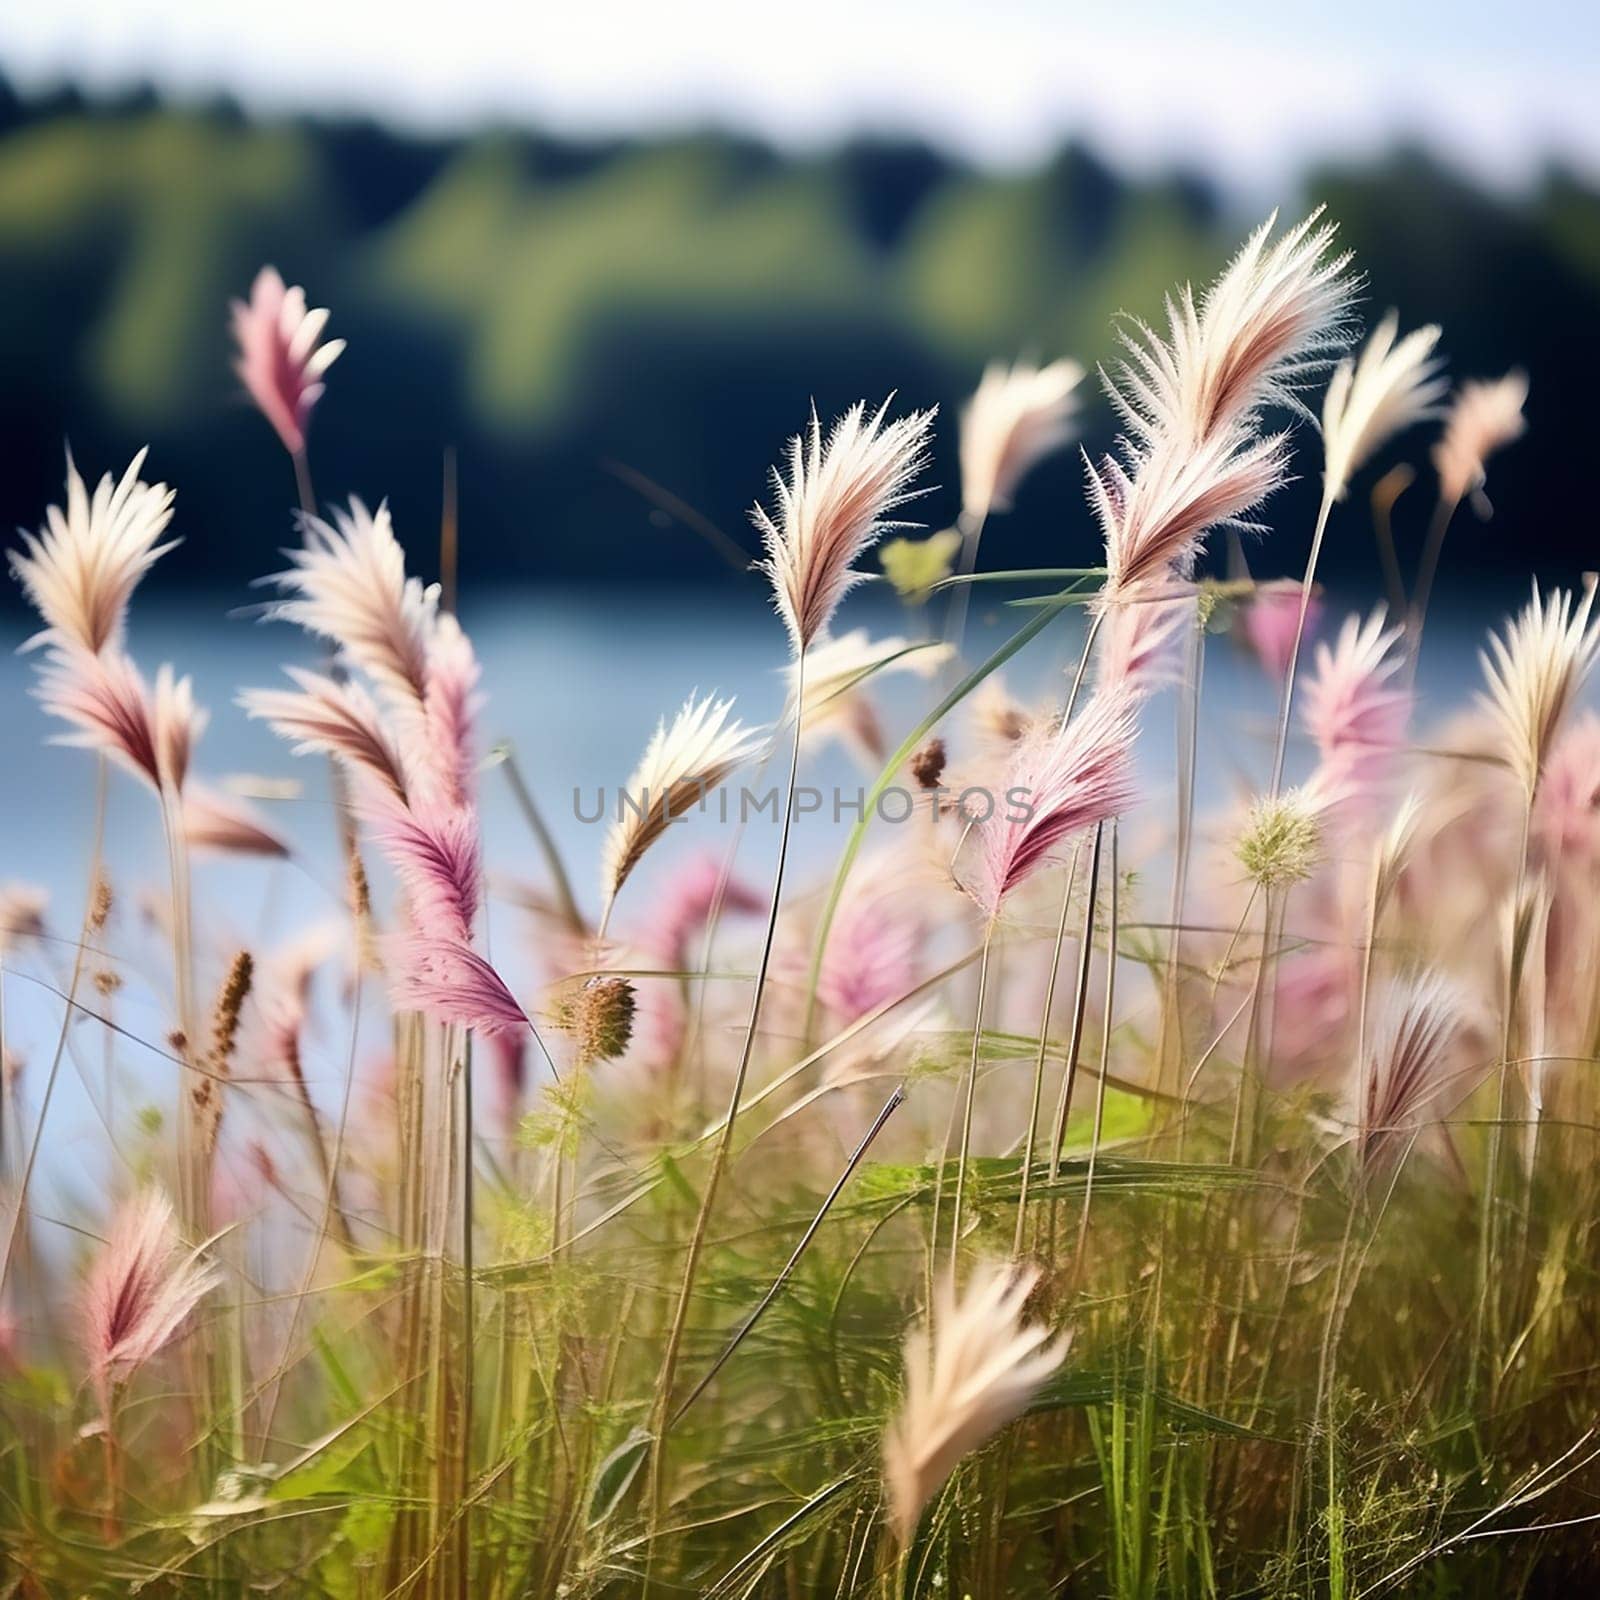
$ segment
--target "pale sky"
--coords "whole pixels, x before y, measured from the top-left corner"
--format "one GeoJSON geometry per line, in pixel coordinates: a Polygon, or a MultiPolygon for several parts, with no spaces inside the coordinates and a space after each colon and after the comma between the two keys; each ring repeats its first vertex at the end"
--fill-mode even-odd
{"type": "Polygon", "coordinates": [[[1029,162],[1070,133],[1084,133],[1116,160],[1144,169],[1180,156],[1244,185],[1273,182],[1314,156],[1367,153],[1405,134],[1495,182],[1516,182],[1552,153],[1600,176],[1600,9],[1569,0],[1408,4],[1405,0],[1325,0],[1316,6],[1246,0],[1209,8],[1176,0],[1089,5],[1043,0],[820,0],[771,6],[750,0],[572,0],[560,5],[492,0],[251,0],[52,0],[27,6],[6,0],[0,66],[24,87],[68,79],[106,90],[146,80],[188,96],[226,89],[257,110],[368,111],[408,126],[460,130],[497,117],[577,133],[633,132],[719,122],[807,148],[862,130],[918,134],[987,163],[1029,162]]]}

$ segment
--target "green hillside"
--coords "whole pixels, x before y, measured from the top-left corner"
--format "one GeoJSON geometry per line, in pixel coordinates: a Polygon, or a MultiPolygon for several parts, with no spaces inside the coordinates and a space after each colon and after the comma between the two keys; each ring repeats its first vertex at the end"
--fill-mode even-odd
{"type": "MultiPolygon", "coordinates": [[[[93,107],[71,96],[0,105],[0,324],[8,469],[0,485],[0,518],[31,525],[59,484],[62,439],[95,471],[149,441],[155,468],[180,487],[181,573],[232,579],[261,570],[284,537],[292,483],[267,428],[237,400],[228,366],[226,303],[267,259],[334,311],[333,330],[351,341],[314,426],[311,452],[320,494],[390,495],[405,526],[425,529],[436,519],[441,450],[459,447],[467,573],[713,575],[717,559],[688,535],[662,531],[604,463],[626,462],[744,538],[743,509],[762,489],[765,467],[814,397],[823,410],[895,388],[911,403],[943,402],[950,411],[930,521],[954,509],[953,408],[988,356],[1020,352],[1106,357],[1114,312],[1156,313],[1165,285],[1213,268],[1252,219],[1193,176],[1131,183],[1076,146],[1026,175],[979,174],[921,146],[859,145],[800,160],[724,134],[589,147],[503,130],[458,143],[412,140],[359,124],[250,123],[228,109],[174,110],[149,102],[93,107]]],[[[1373,168],[1312,174],[1285,207],[1325,199],[1369,272],[1371,305],[1442,322],[1453,370],[1466,376],[1523,364],[1533,373],[1532,436],[1495,474],[1504,520],[1459,546],[1473,560],[1527,565],[1529,555],[1558,570],[1593,560],[1579,483],[1594,426],[1587,367],[1600,318],[1600,193],[1556,172],[1519,199],[1491,197],[1411,152],[1373,168]]],[[[1070,458],[1041,474],[990,548],[997,561],[1082,551],[1089,535],[1070,458]]],[[[1279,503],[1286,531],[1304,522],[1292,492],[1279,503]]],[[[1109,419],[1096,411],[1090,442],[1109,440],[1109,419]]],[[[1271,566],[1294,561],[1289,537],[1271,566]]],[[[1331,554],[1364,566],[1367,550],[1331,554]]]]}

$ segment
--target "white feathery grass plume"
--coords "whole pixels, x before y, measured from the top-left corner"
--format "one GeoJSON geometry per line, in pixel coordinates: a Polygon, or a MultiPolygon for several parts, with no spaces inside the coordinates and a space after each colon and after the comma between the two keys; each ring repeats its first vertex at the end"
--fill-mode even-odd
{"type": "Polygon", "coordinates": [[[193,748],[205,726],[206,714],[195,705],[190,678],[176,678],[170,665],[159,668],[153,693],[130,658],[116,650],[98,655],[76,648],[53,651],[35,692],[46,712],[67,722],[74,731],[60,737],[61,743],[100,751],[160,793],[179,794],[183,789],[193,748]]]}
{"type": "Polygon", "coordinates": [[[1589,574],[1580,600],[1559,588],[1542,597],[1535,581],[1529,604],[1505,628],[1503,636],[1491,633],[1488,652],[1480,652],[1488,689],[1478,697],[1497,729],[1502,755],[1532,801],[1546,758],[1600,651],[1600,619],[1591,620],[1596,578],[1589,574]]]}
{"type": "Polygon", "coordinates": [[[276,603],[271,614],[334,643],[351,666],[360,669],[398,710],[418,709],[427,689],[429,647],[438,619],[438,590],[406,576],[404,551],[396,538],[386,501],[371,513],[361,500],[352,496],[348,512],[335,509],[332,524],[307,514],[299,518],[305,546],[288,554],[292,567],[270,580],[297,597],[276,603]]]}
{"type": "Polygon", "coordinates": [[[884,1439],[884,1466],[893,1528],[903,1547],[909,1543],[924,1508],[962,1459],[1027,1410],[1043,1385],[1064,1361],[1069,1341],[1064,1335],[1053,1339],[1046,1325],[1021,1321],[1022,1308],[1038,1280],[1038,1271],[989,1262],[978,1266],[960,1298],[951,1279],[942,1281],[932,1320],[913,1327],[905,1340],[906,1393],[884,1439]]]}
{"type": "Polygon", "coordinates": [[[22,534],[27,553],[10,552],[10,567],[47,626],[27,644],[79,649],[92,654],[120,646],[128,602],[135,587],[154,562],[176,542],[158,543],[172,517],[175,492],[162,483],[148,484],[139,478],[148,452],[140,450],[119,481],[104,474],[91,497],[69,454],[67,462],[65,510],[51,505],[39,535],[22,534]]]}
{"type": "Polygon", "coordinates": [[[1126,462],[1088,463],[1091,500],[1105,535],[1107,576],[1103,599],[1106,603],[1137,585],[1173,574],[1186,579],[1209,528],[1239,522],[1285,480],[1288,456],[1285,435],[1260,436],[1259,413],[1268,403],[1288,403],[1347,341],[1349,312],[1355,285],[1347,271],[1349,255],[1331,253],[1334,229],[1317,212],[1272,243],[1276,213],[1251,238],[1198,304],[1189,287],[1168,301],[1166,337],[1138,322],[1122,337],[1127,356],[1103,382],[1127,429],[1126,462]]]}
{"type": "Polygon", "coordinates": [[[1442,434],[1431,455],[1440,480],[1440,498],[1450,506],[1471,495],[1481,517],[1489,514],[1490,507],[1482,492],[1486,479],[1486,464],[1491,455],[1519,438],[1527,430],[1523,410],[1530,389],[1526,374],[1515,369],[1496,381],[1472,380],[1462,384],[1452,402],[1442,434]]]}
{"type": "Polygon", "coordinates": [[[1197,304],[1190,287],[1168,300],[1166,337],[1137,321],[1122,340],[1129,357],[1118,365],[1110,394],[1142,451],[1164,442],[1189,450],[1242,426],[1249,433],[1255,415],[1267,404],[1295,404],[1295,397],[1348,342],[1351,307],[1358,284],[1349,273],[1350,253],[1333,253],[1335,226],[1322,221],[1321,207],[1274,242],[1275,211],[1254,233],[1197,304]]]}
{"type": "Polygon", "coordinates": [[[125,1204],[85,1280],[81,1316],[91,1382],[105,1409],[114,1390],[169,1343],[185,1320],[221,1278],[216,1268],[201,1261],[199,1251],[184,1252],[178,1239],[171,1205],[161,1192],[149,1188],[125,1204]]]}
{"type": "Polygon", "coordinates": [[[887,529],[907,524],[886,521],[888,514],[912,497],[911,481],[925,464],[934,410],[914,412],[886,424],[888,401],[870,416],[860,401],[836,421],[825,440],[814,408],[809,431],[790,440],[787,477],[775,467],[772,478],[777,507],[775,518],[757,504],[750,515],[762,538],[767,558],[760,566],[773,583],[776,606],[786,625],[797,658],[825,634],[841,600],[863,576],[852,570],[854,561],[887,529]]]}
{"type": "Polygon", "coordinates": [[[1437,974],[1425,974],[1394,981],[1378,999],[1360,1087],[1358,1111],[1358,1149],[1363,1165],[1369,1167],[1381,1160],[1397,1140],[1422,1125],[1428,1111],[1446,1086],[1451,1055],[1466,1016],[1465,997],[1454,984],[1437,974]]]}
{"type": "Polygon", "coordinates": [[[1020,482],[1036,463],[1072,437],[1078,406],[1075,391],[1085,374],[1082,365],[1064,358],[1041,368],[1020,360],[1009,367],[1001,362],[990,363],[961,415],[959,444],[963,513],[969,521],[979,522],[993,512],[1008,511],[1020,482]]]}
{"type": "Polygon", "coordinates": [[[1586,894],[1590,871],[1600,862],[1600,716],[1590,709],[1576,715],[1553,744],[1542,775],[1532,819],[1532,832],[1545,868],[1570,874],[1570,880],[1579,893],[1586,894]]]}
{"type": "Polygon", "coordinates": [[[618,814],[608,831],[602,852],[602,893],[607,915],[620,889],[647,850],[677,818],[702,800],[751,754],[760,737],[729,716],[735,701],[708,695],[698,701],[692,694],[669,725],[663,718],[618,800],[618,814]]]}
{"type": "Polygon", "coordinates": [[[263,266],[253,283],[249,302],[234,300],[231,309],[232,330],[238,349],[234,370],[253,401],[275,430],[291,456],[303,455],[310,415],[324,391],[323,376],[346,347],[342,338],[319,343],[330,313],[324,308],[308,309],[305,291],[299,286],[287,287],[275,267],[263,266]]]}
{"type": "Polygon", "coordinates": [[[1434,413],[1448,386],[1434,353],[1441,331],[1435,324],[1419,328],[1397,341],[1398,315],[1390,310],[1373,331],[1357,356],[1342,359],[1330,380],[1323,403],[1322,422],[1325,463],[1325,491],[1333,500],[1344,499],[1351,478],[1389,438],[1434,413]]]}

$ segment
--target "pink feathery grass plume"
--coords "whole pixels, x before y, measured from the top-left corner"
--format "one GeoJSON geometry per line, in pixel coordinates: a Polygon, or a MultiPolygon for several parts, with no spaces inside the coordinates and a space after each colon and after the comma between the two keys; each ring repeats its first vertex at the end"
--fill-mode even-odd
{"type": "Polygon", "coordinates": [[[437,591],[406,575],[404,552],[396,539],[386,502],[374,513],[352,496],[349,511],[334,510],[332,524],[305,514],[298,519],[304,538],[303,548],[289,552],[290,568],[270,580],[295,597],[278,602],[270,613],[334,644],[348,665],[366,674],[388,703],[405,710],[419,708],[428,684],[430,644],[438,618],[437,591]]]}
{"type": "Polygon", "coordinates": [[[171,1341],[185,1320],[221,1279],[217,1269],[203,1261],[199,1251],[185,1252],[178,1238],[171,1205],[160,1191],[147,1189],[125,1203],[100,1254],[93,1263],[84,1284],[81,1318],[83,1343],[88,1357],[89,1377],[103,1407],[108,1409],[115,1391],[171,1341]]]}
{"type": "Polygon", "coordinates": [[[852,565],[887,529],[906,524],[886,521],[888,514],[912,497],[911,482],[926,463],[933,410],[912,413],[886,424],[887,402],[869,417],[859,402],[835,422],[825,441],[814,408],[809,433],[790,440],[788,477],[775,468],[772,475],[777,504],[776,518],[757,504],[751,518],[761,534],[767,558],[762,567],[773,583],[775,603],[788,631],[797,658],[825,634],[842,599],[862,578],[852,565]]]}
{"type": "Polygon", "coordinates": [[[354,807],[399,880],[406,902],[406,929],[388,942],[387,965],[394,1004],[491,1035],[526,1025],[525,1015],[494,968],[472,947],[483,892],[479,820],[473,796],[474,717],[479,668],[470,643],[453,616],[439,611],[436,592],[405,576],[404,558],[384,507],[374,516],[357,501],[333,526],[307,518],[307,546],[277,581],[294,593],[275,613],[330,640],[377,691],[377,699],[363,686],[289,668],[296,690],[249,690],[241,700],[251,715],[267,720],[299,749],[330,753],[354,779],[354,807]]]}
{"type": "Polygon", "coordinates": [[[1097,693],[1064,730],[1048,727],[1035,730],[1017,746],[1004,780],[1003,792],[992,797],[992,816],[977,825],[976,863],[966,890],[989,917],[997,917],[1004,899],[1057,853],[1067,838],[1126,810],[1137,797],[1132,755],[1136,727],[1135,700],[1127,695],[1097,693]]]}
{"type": "Polygon", "coordinates": [[[371,836],[395,870],[415,920],[434,938],[469,941],[482,896],[481,848],[476,818],[469,808],[424,801],[399,802],[386,790],[374,790],[357,802],[371,836]]]}
{"type": "Polygon", "coordinates": [[[1433,355],[1441,330],[1433,324],[1419,328],[1397,342],[1398,316],[1391,310],[1374,329],[1357,357],[1344,359],[1336,369],[1325,393],[1322,417],[1325,461],[1325,491],[1332,500],[1344,499],[1351,476],[1391,437],[1434,413],[1448,386],[1441,373],[1441,362],[1433,355]]]}
{"type": "Polygon", "coordinates": [[[1107,601],[1144,583],[1164,581],[1171,573],[1188,576],[1206,533],[1220,525],[1249,526],[1240,521],[1284,483],[1289,459],[1284,435],[1260,438],[1229,429],[1192,448],[1160,447],[1128,467],[1109,456],[1097,466],[1086,460],[1091,505],[1104,535],[1107,601]]]}
{"type": "Polygon", "coordinates": [[[1122,692],[1138,698],[1179,680],[1182,668],[1178,637],[1186,624],[1193,624],[1196,618],[1194,585],[1177,579],[1136,585],[1108,603],[1100,631],[1096,660],[1096,681],[1102,693],[1122,692]]]}
{"type": "Polygon", "coordinates": [[[1465,1011],[1465,997],[1449,982],[1435,973],[1399,980],[1390,985],[1374,1004],[1374,1021],[1359,1093],[1357,1147],[1363,1165],[1369,1168],[1385,1160],[1397,1141],[1422,1127],[1430,1109],[1448,1086],[1452,1053],[1461,1035],[1465,1011]]]}
{"type": "Polygon", "coordinates": [[[473,807],[425,797],[402,802],[385,788],[374,788],[358,805],[373,837],[398,878],[406,897],[407,929],[386,942],[391,997],[401,1009],[424,1011],[438,1019],[491,1035],[526,1025],[526,1016],[495,969],[472,948],[473,931],[482,900],[483,885],[478,820],[473,807]]]}
{"type": "Polygon", "coordinates": [[[174,492],[163,483],[147,484],[139,478],[148,452],[141,449],[118,482],[106,473],[90,496],[69,454],[67,464],[65,510],[50,505],[38,536],[22,533],[26,553],[10,552],[10,567],[47,626],[27,644],[79,649],[92,654],[120,646],[129,599],[145,572],[176,542],[158,543],[173,514],[174,492]]]}
{"type": "Polygon", "coordinates": [[[291,666],[284,670],[298,688],[245,690],[238,699],[250,717],[267,721],[279,736],[291,742],[296,754],[319,753],[334,757],[354,774],[364,775],[403,800],[408,785],[401,753],[371,696],[356,682],[342,682],[291,666]]]}
{"type": "Polygon", "coordinates": [[[1501,753],[1531,800],[1536,793],[1545,761],[1600,652],[1600,619],[1591,620],[1596,580],[1588,575],[1581,598],[1575,601],[1570,591],[1556,589],[1542,597],[1535,581],[1528,606],[1506,626],[1503,636],[1491,634],[1488,651],[1480,653],[1488,688],[1477,698],[1497,728],[1501,753]]]}
{"type": "Polygon", "coordinates": [[[1540,860],[1553,871],[1561,866],[1591,868],[1600,862],[1600,716],[1590,709],[1573,718],[1553,744],[1545,764],[1532,817],[1532,837],[1540,860]]]}
{"type": "Polygon", "coordinates": [[[238,348],[234,370],[253,402],[274,428],[289,454],[303,455],[310,415],[324,391],[323,376],[345,348],[345,341],[338,339],[318,344],[330,313],[325,309],[308,309],[303,287],[286,287],[275,267],[263,267],[253,282],[249,302],[233,301],[231,309],[232,333],[238,348]]]}
{"type": "MultiPolygon", "coordinates": [[[[1300,633],[1300,616],[1304,586],[1298,580],[1278,579],[1257,585],[1250,603],[1244,610],[1241,626],[1244,638],[1268,675],[1275,680],[1281,680],[1286,674],[1300,633]]],[[[1323,611],[1322,602],[1315,588],[1306,604],[1305,633],[1308,638],[1315,632],[1323,611]]]]}
{"type": "Polygon", "coordinates": [[[657,894],[649,924],[640,938],[670,970],[687,971],[701,953],[693,946],[719,905],[722,915],[758,915],[768,903],[760,892],[727,871],[724,863],[711,853],[701,851],[672,873],[657,894]]]}
{"type": "Polygon", "coordinates": [[[979,522],[993,512],[1008,512],[1018,485],[1036,463],[1071,439],[1078,408],[1075,393],[1085,370],[1073,360],[1057,360],[1042,368],[1020,361],[1010,366],[998,361],[987,366],[960,419],[960,459],[963,512],[968,521],[979,522]]]}
{"type": "Polygon", "coordinates": [[[1065,1358],[1069,1341],[1064,1335],[1052,1339],[1046,1325],[1022,1322],[1022,1310],[1039,1277],[1038,1271],[987,1262],[976,1268],[965,1292],[958,1297],[952,1280],[943,1280],[929,1322],[914,1326],[905,1339],[906,1392],[884,1438],[884,1467],[893,1529],[902,1546],[909,1544],[924,1508],[961,1461],[1025,1411],[1065,1358]]]}
{"type": "Polygon", "coordinates": [[[661,720],[618,801],[618,813],[608,831],[602,850],[602,928],[620,889],[644,855],[675,820],[700,803],[752,753],[759,736],[731,717],[733,698],[718,700],[713,694],[697,700],[692,694],[670,724],[661,720]]]}
{"type": "Polygon", "coordinates": [[[851,876],[839,905],[818,975],[817,995],[839,1027],[845,1026],[907,995],[920,978],[927,927],[915,886],[887,860],[879,858],[851,876]]]}
{"type": "Polygon", "coordinates": [[[422,1011],[439,1020],[463,1026],[488,1037],[527,1028],[526,1015],[494,968],[464,940],[438,935],[423,926],[390,939],[386,948],[390,967],[390,994],[401,1009],[422,1011]]]}
{"type": "Polygon", "coordinates": [[[1118,365],[1111,397],[1143,450],[1163,441],[1190,450],[1248,423],[1266,404],[1294,404],[1296,394],[1319,374],[1348,341],[1351,309],[1357,285],[1349,272],[1350,253],[1333,253],[1334,226],[1321,221],[1321,207],[1277,240],[1271,240],[1277,213],[1260,226],[1198,303],[1188,286],[1168,302],[1166,337],[1137,322],[1122,338],[1129,357],[1118,365]]]}
{"type": "Polygon", "coordinates": [[[1314,676],[1306,687],[1301,717],[1321,756],[1321,779],[1331,788],[1359,796],[1383,781],[1404,743],[1413,700],[1409,690],[1393,682],[1402,660],[1391,649],[1404,630],[1388,626],[1381,605],[1364,622],[1354,615],[1346,619],[1334,645],[1319,644],[1314,676]]]}
{"type": "Polygon", "coordinates": [[[46,712],[68,723],[73,730],[59,742],[100,751],[163,794],[182,793],[193,748],[205,724],[205,713],[195,705],[190,678],[176,678],[169,665],[159,669],[153,693],[131,660],[117,651],[100,655],[76,648],[54,651],[35,691],[46,712]]]}
{"type": "Polygon", "coordinates": [[[1523,411],[1530,390],[1526,374],[1514,370],[1497,381],[1472,380],[1462,384],[1452,402],[1441,438],[1434,447],[1432,458],[1439,477],[1441,499],[1450,506],[1471,495],[1480,516],[1488,516],[1492,508],[1483,493],[1486,477],[1486,464],[1490,456],[1522,436],[1527,429],[1523,411]]]}
{"type": "Polygon", "coordinates": [[[253,806],[196,782],[189,784],[184,795],[183,814],[184,835],[190,848],[224,855],[285,858],[291,853],[287,844],[253,806]]]}
{"type": "Polygon", "coordinates": [[[409,762],[416,784],[453,805],[468,806],[474,796],[476,763],[475,734],[480,667],[470,641],[452,614],[441,613],[434,621],[428,643],[426,684],[423,695],[421,725],[413,730],[409,762]]]}

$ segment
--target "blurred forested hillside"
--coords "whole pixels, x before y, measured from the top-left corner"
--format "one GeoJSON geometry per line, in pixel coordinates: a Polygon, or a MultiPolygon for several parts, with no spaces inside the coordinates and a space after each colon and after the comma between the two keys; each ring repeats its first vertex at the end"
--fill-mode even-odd
{"type": "MultiPolygon", "coordinates": [[[[442,448],[458,447],[465,576],[713,578],[726,569],[706,543],[652,509],[607,464],[636,469],[745,542],[745,510],[813,396],[825,414],[862,395],[946,406],[937,483],[919,515],[938,526],[955,511],[954,410],[990,355],[1106,357],[1116,310],[1155,316],[1166,285],[1213,271],[1252,220],[1191,175],[1131,183],[1076,145],[1028,175],[979,174],[921,145],[860,144],[799,160],[726,134],[587,146],[511,130],[433,142],[355,123],[253,123],[229,108],[175,110],[147,98],[93,105],[68,92],[30,104],[0,86],[0,424],[5,442],[0,520],[32,527],[60,488],[63,439],[94,474],[150,442],[152,470],[178,486],[181,547],[167,575],[231,582],[272,568],[288,535],[292,477],[269,429],[234,392],[225,310],[266,260],[334,310],[330,331],[350,340],[312,427],[312,463],[320,495],[390,496],[408,542],[424,550],[437,523],[442,448]]],[[[1532,373],[1531,436],[1496,464],[1490,488],[1500,514],[1486,529],[1465,519],[1453,550],[1459,567],[1564,575],[1595,560],[1593,375],[1600,332],[1600,193],[1557,171],[1520,199],[1492,198],[1416,153],[1399,152],[1377,167],[1311,173],[1286,209],[1325,200],[1367,273],[1369,311],[1397,304],[1406,323],[1440,320],[1453,374],[1494,375],[1517,363],[1532,373]]],[[[993,524],[985,559],[996,565],[1078,560],[1091,548],[1077,462],[1069,454],[1033,479],[1016,514],[993,524]]],[[[1309,481],[1274,503],[1283,541],[1261,557],[1261,571],[1289,570],[1302,558],[1309,481]]],[[[1350,518],[1330,551],[1330,571],[1371,570],[1364,519],[1350,518]]],[[[1108,443],[1111,421],[1097,401],[1087,424],[1090,444],[1108,443]]],[[[1408,538],[1426,514],[1427,482],[1405,507],[1408,538]]],[[[1390,453],[1425,460],[1427,432],[1390,453]]]]}

